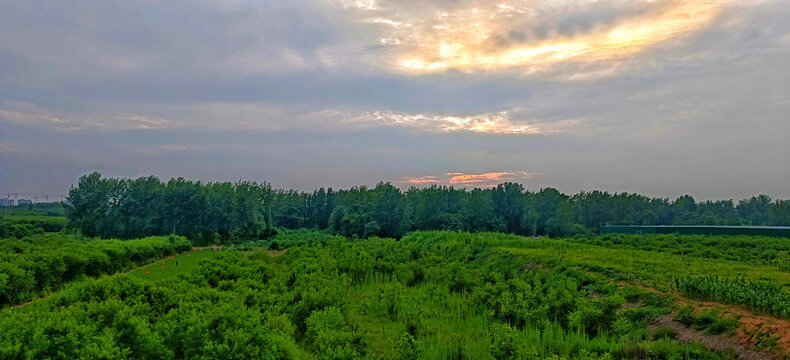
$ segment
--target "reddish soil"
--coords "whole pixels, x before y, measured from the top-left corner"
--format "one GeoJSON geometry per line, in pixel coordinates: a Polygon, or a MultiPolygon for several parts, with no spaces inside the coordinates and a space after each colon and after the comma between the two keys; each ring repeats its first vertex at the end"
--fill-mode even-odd
{"type": "Polygon", "coordinates": [[[672,315],[665,315],[656,319],[650,329],[651,330],[658,326],[667,327],[671,327],[677,331],[677,340],[684,342],[697,342],[702,343],[714,350],[726,350],[733,349],[737,355],[738,359],[747,360],[752,360],[769,359],[773,358],[772,354],[768,354],[763,352],[759,352],[748,350],[752,347],[741,343],[735,338],[719,335],[704,335],[699,331],[688,327],[674,320],[672,315]]]}
{"type": "MultiPolygon", "coordinates": [[[[679,306],[691,305],[696,314],[716,307],[722,315],[738,318],[740,325],[735,335],[729,338],[736,346],[736,352],[739,348],[743,350],[752,349],[761,342],[771,338],[776,339],[776,345],[763,350],[772,351],[775,353],[770,355],[764,351],[748,351],[761,356],[755,358],[768,358],[785,359],[790,358],[790,327],[790,321],[756,313],[741,306],[725,304],[714,302],[690,299],[677,292],[670,292],[677,300],[679,306]]],[[[660,292],[656,289],[637,284],[623,282],[622,285],[635,286],[647,291],[660,292]]],[[[714,343],[722,341],[714,338],[710,340],[714,343]]],[[[742,357],[747,360],[754,357],[742,357]]],[[[678,322],[680,327],[686,327],[678,322]]],[[[698,336],[711,337],[700,334],[698,336]]],[[[691,331],[697,330],[685,328],[691,331]]]]}
{"type": "Polygon", "coordinates": [[[734,316],[739,317],[740,326],[736,335],[736,339],[740,342],[751,347],[757,346],[760,341],[768,337],[776,339],[776,348],[785,353],[790,353],[790,321],[775,318],[765,315],[760,315],[738,306],[728,305],[712,302],[705,302],[683,299],[685,304],[690,304],[694,309],[696,313],[714,308],[718,308],[723,314],[728,314],[734,316]]]}

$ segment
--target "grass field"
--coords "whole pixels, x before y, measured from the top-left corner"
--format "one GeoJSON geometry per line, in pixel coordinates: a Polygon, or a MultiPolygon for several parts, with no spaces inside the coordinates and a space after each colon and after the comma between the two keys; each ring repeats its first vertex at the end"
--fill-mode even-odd
{"type": "Polygon", "coordinates": [[[199,249],[201,250],[193,250],[173,256],[165,258],[148,265],[132,270],[129,274],[134,277],[151,281],[156,281],[170,278],[189,273],[199,264],[200,260],[212,259],[216,256],[216,252],[212,250],[199,249]]]}

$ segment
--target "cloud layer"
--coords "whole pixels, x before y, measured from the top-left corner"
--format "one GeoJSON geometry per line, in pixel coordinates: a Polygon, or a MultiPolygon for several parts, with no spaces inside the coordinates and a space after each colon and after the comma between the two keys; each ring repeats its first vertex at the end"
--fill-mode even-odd
{"type": "Polygon", "coordinates": [[[396,60],[392,65],[404,71],[420,73],[442,71],[453,69],[469,72],[515,68],[528,73],[547,71],[560,64],[571,63],[598,65],[623,59],[645,49],[703,28],[712,21],[725,1],[716,0],[639,1],[605,0],[542,0],[512,0],[500,1],[472,0],[452,2],[416,2],[392,0],[360,1],[344,1],[340,3],[361,21],[377,25],[381,44],[394,52],[396,60]]]}
{"type": "Polygon", "coordinates": [[[0,192],[61,193],[83,172],[99,169],[112,176],[156,175],[235,180],[249,178],[307,190],[322,185],[341,187],[387,180],[403,184],[485,185],[516,179],[533,187],[554,186],[569,192],[594,188],[672,196],[688,192],[701,197],[730,198],[765,192],[778,197],[789,197],[790,168],[784,155],[789,153],[790,73],[786,59],[790,57],[790,8],[785,0],[500,0],[357,0],[263,1],[173,0],[167,2],[78,0],[74,2],[8,0],[0,3],[0,192]]]}

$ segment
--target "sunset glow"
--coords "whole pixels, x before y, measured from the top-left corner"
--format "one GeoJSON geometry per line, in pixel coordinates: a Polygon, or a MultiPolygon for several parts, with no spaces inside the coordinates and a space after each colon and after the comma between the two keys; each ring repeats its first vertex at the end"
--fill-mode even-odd
{"type": "Polygon", "coordinates": [[[487,187],[494,186],[500,183],[509,181],[520,182],[538,177],[541,174],[523,171],[502,171],[500,172],[492,172],[471,174],[454,172],[439,176],[406,177],[401,179],[398,183],[408,185],[448,185],[464,187],[468,186],[479,187],[487,187]]]}
{"type": "Polygon", "coordinates": [[[597,1],[580,1],[570,4],[560,1],[520,1],[496,2],[479,0],[467,2],[445,11],[428,12],[410,9],[395,2],[387,2],[379,6],[353,6],[356,13],[366,21],[378,25],[382,35],[382,44],[392,47],[396,54],[395,69],[419,74],[453,69],[468,72],[507,69],[513,68],[528,73],[544,71],[564,63],[601,64],[624,59],[648,48],[702,28],[713,20],[725,2],[720,0],[689,0],[635,1],[628,4],[645,7],[632,15],[570,32],[555,29],[542,36],[532,35],[542,29],[536,25],[544,17],[557,17],[560,12],[586,7],[595,10],[597,1]]]}
{"type": "Polygon", "coordinates": [[[500,182],[518,179],[528,179],[533,178],[539,174],[520,171],[515,172],[494,172],[478,174],[448,173],[450,174],[449,184],[472,184],[490,182],[500,182]]]}
{"type": "Polygon", "coordinates": [[[435,184],[443,182],[436,177],[432,176],[423,176],[425,177],[409,178],[404,178],[402,182],[404,183],[416,185],[427,184],[435,184]]]}
{"type": "Polygon", "coordinates": [[[538,122],[531,119],[514,119],[508,111],[461,116],[456,115],[400,113],[389,111],[379,111],[352,115],[337,114],[337,116],[345,116],[346,122],[370,125],[396,126],[415,129],[428,132],[442,133],[465,132],[499,134],[517,134],[540,135],[559,133],[575,127],[579,125],[579,121],[572,119],[549,122],[538,122]]]}

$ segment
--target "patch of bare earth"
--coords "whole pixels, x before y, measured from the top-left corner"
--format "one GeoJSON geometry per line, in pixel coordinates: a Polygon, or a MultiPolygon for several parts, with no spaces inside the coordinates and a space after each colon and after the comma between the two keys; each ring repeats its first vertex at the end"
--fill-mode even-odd
{"type": "Polygon", "coordinates": [[[763,352],[752,351],[748,346],[738,341],[734,338],[721,335],[706,335],[697,330],[690,328],[679,322],[674,320],[672,315],[664,315],[654,320],[653,324],[647,329],[651,331],[658,327],[670,327],[678,333],[676,339],[682,342],[698,342],[704,344],[709,348],[713,350],[734,350],[740,360],[748,360],[773,359],[774,355],[763,352]]]}
{"type": "MultiPolygon", "coordinates": [[[[735,344],[739,347],[752,353],[761,356],[755,358],[778,359],[788,359],[787,354],[790,354],[790,321],[776,318],[767,315],[757,314],[740,306],[707,301],[701,301],[688,298],[677,292],[670,292],[677,299],[678,305],[683,306],[689,305],[698,313],[715,308],[719,310],[720,315],[738,318],[739,327],[735,335],[727,338],[735,344]],[[765,347],[754,351],[758,347],[762,346],[767,341],[775,340],[775,345],[765,347]]],[[[635,286],[647,291],[656,292],[662,292],[653,288],[631,283],[620,283],[624,285],[635,286]]],[[[700,332],[693,329],[686,327],[682,324],[675,322],[679,325],[693,332],[700,332]]],[[[752,359],[750,356],[743,359],[752,359]]],[[[671,316],[667,315],[671,321],[671,316]]],[[[700,336],[707,337],[699,333],[700,336]]]]}
{"type": "Polygon", "coordinates": [[[695,312],[705,311],[714,308],[720,309],[720,314],[738,317],[740,325],[735,337],[740,343],[753,348],[759,345],[770,338],[776,340],[775,349],[784,353],[790,353],[790,321],[779,319],[769,316],[756,314],[746,309],[736,306],[710,302],[697,301],[685,298],[680,298],[680,303],[690,305],[694,308],[695,312]]]}

